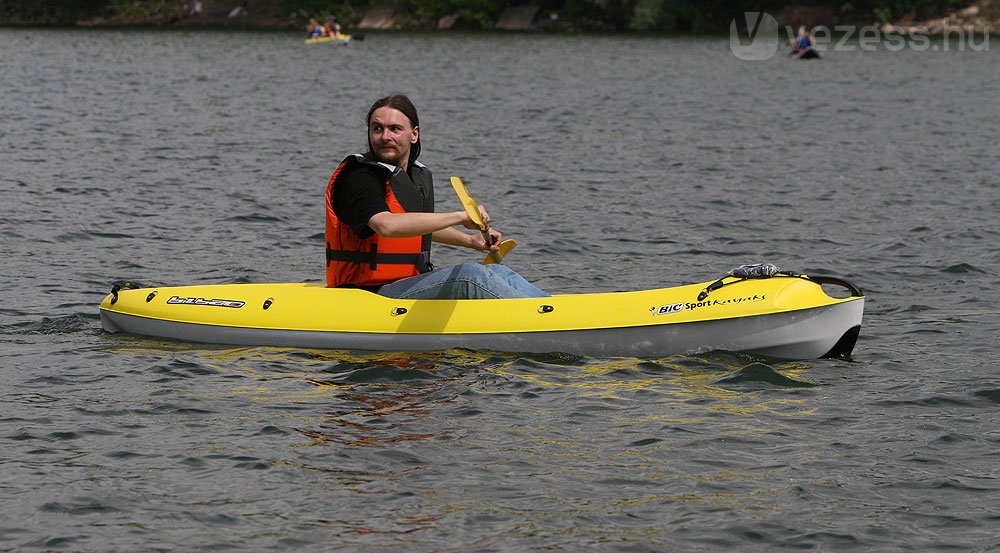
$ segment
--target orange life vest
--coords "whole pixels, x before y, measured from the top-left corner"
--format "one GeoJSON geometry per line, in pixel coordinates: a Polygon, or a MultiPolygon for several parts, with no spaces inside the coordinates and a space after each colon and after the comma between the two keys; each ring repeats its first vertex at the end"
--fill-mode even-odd
{"type": "Polygon", "coordinates": [[[424,166],[415,162],[408,173],[400,168],[372,161],[359,154],[347,157],[335,170],[328,183],[326,194],[326,282],[328,287],[349,286],[371,288],[431,270],[430,259],[431,234],[404,238],[386,238],[375,234],[363,239],[335,215],[332,202],[335,186],[342,176],[358,166],[369,167],[385,177],[385,199],[391,213],[417,212],[433,212],[433,193],[431,172],[424,166]]]}

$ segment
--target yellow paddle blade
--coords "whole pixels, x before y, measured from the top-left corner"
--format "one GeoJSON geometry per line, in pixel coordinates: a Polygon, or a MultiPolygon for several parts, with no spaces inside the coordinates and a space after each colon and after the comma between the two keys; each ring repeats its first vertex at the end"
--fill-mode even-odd
{"type": "Polygon", "coordinates": [[[450,181],[463,206],[469,215],[471,220],[479,226],[482,230],[486,229],[480,214],[477,202],[470,196],[464,183],[459,177],[452,176],[450,181]]]}
{"type": "MultiPolygon", "coordinates": [[[[459,177],[451,176],[450,181],[463,206],[473,222],[479,226],[485,242],[490,243],[492,239],[481,217],[478,204],[469,194],[464,182],[459,177]]],[[[497,252],[489,252],[482,264],[501,263],[503,259],[516,245],[515,240],[504,240],[499,244],[500,250],[497,252]]]]}
{"type": "Polygon", "coordinates": [[[517,245],[516,241],[512,239],[500,241],[499,248],[500,248],[498,252],[492,252],[488,253],[482,264],[486,265],[496,263],[500,263],[507,254],[517,245]]]}

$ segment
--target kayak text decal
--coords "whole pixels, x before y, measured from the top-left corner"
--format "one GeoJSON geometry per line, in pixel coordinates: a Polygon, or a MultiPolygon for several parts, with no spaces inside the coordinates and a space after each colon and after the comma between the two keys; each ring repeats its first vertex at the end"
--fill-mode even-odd
{"type": "Polygon", "coordinates": [[[650,308],[651,313],[655,316],[660,315],[665,315],[678,313],[684,309],[684,303],[676,303],[674,304],[663,305],[657,308],[657,307],[650,308]]]}
{"type": "Polygon", "coordinates": [[[211,306],[235,308],[240,308],[244,306],[245,302],[236,300],[214,299],[207,300],[203,298],[184,298],[177,296],[173,296],[167,300],[166,304],[185,305],[192,305],[211,306]]]}
{"type": "Polygon", "coordinates": [[[766,299],[766,295],[756,294],[752,296],[709,300],[697,302],[689,302],[685,304],[685,308],[691,310],[705,307],[725,305],[733,305],[748,302],[754,302],[763,301],[766,299]]]}

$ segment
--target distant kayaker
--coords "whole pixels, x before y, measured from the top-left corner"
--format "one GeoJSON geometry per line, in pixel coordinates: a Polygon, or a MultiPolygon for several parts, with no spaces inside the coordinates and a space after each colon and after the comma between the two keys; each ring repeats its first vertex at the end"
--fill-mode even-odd
{"type": "Polygon", "coordinates": [[[793,42],[793,50],[791,54],[800,57],[818,55],[818,50],[816,49],[815,40],[809,29],[804,26],[800,26],[797,37],[793,42]]]}
{"type": "Polygon", "coordinates": [[[341,38],[341,26],[336,20],[335,16],[330,16],[327,22],[326,27],[326,31],[328,35],[337,38],[341,38]]]}
{"type": "Polygon", "coordinates": [[[328,35],[325,27],[319,23],[317,19],[312,18],[307,28],[307,31],[309,38],[319,38],[328,35]]]}
{"type": "Polygon", "coordinates": [[[479,251],[498,251],[501,233],[489,226],[490,215],[482,205],[479,213],[493,242],[488,244],[482,232],[466,233],[454,227],[480,230],[465,210],[434,213],[433,179],[429,169],[417,161],[421,148],[419,123],[416,108],[404,94],[394,94],[375,101],[366,117],[368,144],[367,153],[348,156],[335,170],[327,185],[326,210],[327,287],[360,287],[390,297],[405,299],[487,299],[549,296],[504,265],[468,263],[433,271],[429,261],[431,242],[467,247],[479,251]]]}

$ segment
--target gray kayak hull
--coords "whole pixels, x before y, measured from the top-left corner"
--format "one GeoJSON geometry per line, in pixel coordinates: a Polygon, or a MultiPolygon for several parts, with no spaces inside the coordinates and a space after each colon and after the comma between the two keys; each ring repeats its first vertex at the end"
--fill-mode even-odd
{"type": "Polygon", "coordinates": [[[864,298],[857,298],[852,301],[800,310],[727,319],[635,327],[522,332],[441,334],[356,332],[236,327],[163,320],[104,310],[100,314],[103,328],[110,332],[122,332],[183,341],[232,345],[380,351],[427,351],[461,348],[516,352],[563,352],[596,356],[660,357],[677,354],[692,354],[718,350],[750,353],[782,359],[807,359],[850,355],[857,337],[863,312],[864,298]]]}

